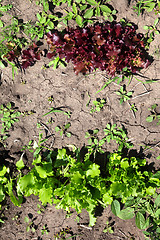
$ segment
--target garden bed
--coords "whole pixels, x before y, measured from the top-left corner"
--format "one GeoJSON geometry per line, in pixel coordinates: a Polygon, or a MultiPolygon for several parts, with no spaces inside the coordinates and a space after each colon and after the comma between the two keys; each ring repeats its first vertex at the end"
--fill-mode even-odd
{"type": "MultiPolygon", "coordinates": [[[[91,139],[89,145],[96,139],[100,140],[106,136],[104,130],[107,124],[115,124],[127,134],[127,143],[133,143],[132,147],[124,151],[128,156],[147,160],[146,170],[154,173],[159,170],[159,148],[160,130],[158,125],[160,110],[160,101],[159,92],[160,88],[159,79],[160,70],[159,63],[159,35],[155,33],[147,51],[153,60],[149,66],[141,71],[133,74],[118,83],[116,79],[102,89],[106,82],[110,79],[105,71],[98,70],[91,72],[75,74],[73,65],[70,61],[66,66],[60,65],[54,69],[47,66],[51,60],[46,57],[46,53],[49,49],[46,40],[46,35],[38,41],[41,52],[41,59],[31,66],[24,70],[19,67],[17,75],[14,71],[14,81],[11,65],[2,69],[0,73],[0,104],[7,105],[10,101],[15,112],[20,111],[19,121],[14,123],[7,133],[9,137],[2,141],[0,152],[2,163],[11,169],[12,176],[15,177],[18,172],[15,165],[19,159],[23,159],[25,167],[22,171],[22,175],[27,174],[33,166],[33,153],[22,146],[27,146],[31,140],[38,143],[39,133],[43,134],[42,139],[48,139],[44,143],[45,147],[52,150],[66,148],[71,151],[73,145],[81,149],[88,145],[88,139],[91,139]],[[105,100],[100,107],[99,103],[101,99],[105,100]],[[150,116],[149,122],[145,119],[150,116]],[[95,128],[100,131],[94,132],[95,128]]],[[[110,205],[104,209],[98,205],[95,212],[97,219],[95,225],[91,226],[88,212],[84,209],[78,215],[74,209],[70,209],[72,214],[66,212],[62,209],[56,209],[54,205],[41,206],[38,196],[32,195],[24,198],[21,207],[14,206],[8,195],[2,207],[1,218],[4,222],[0,228],[1,239],[9,240],[32,239],[42,240],[57,239],[93,239],[97,240],[106,239],[145,239],[142,230],[138,229],[134,218],[127,220],[123,220],[113,214],[110,205]]],[[[123,18],[137,26],[137,33],[146,33],[142,26],[146,25],[153,26],[157,17],[154,11],[148,12],[144,9],[144,13],[139,15],[133,9],[134,1],[112,1],[108,2],[116,11],[116,22],[123,18]]],[[[43,12],[43,6],[36,5],[34,1],[16,1],[1,1],[3,5],[10,3],[14,6],[8,11],[12,16],[16,16],[25,22],[31,20],[35,23],[37,13],[43,12]]],[[[104,162],[109,153],[116,152],[118,148],[115,140],[108,141],[106,140],[102,148],[104,152],[101,157],[104,162]]],[[[68,22],[70,27],[76,28],[77,23],[74,19],[68,22]]],[[[64,4],[55,8],[57,12],[63,13],[64,4]]],[[[2,20],[8,24],[8,18],[5,12],[2,20]]],[[[104,23],[103,17],[99,17],[96,21],[104,23]]],[[[59,31],[65,28],[65,24],[62,22],[59,31]]],[[[155,27],[158,32],[159,22],[155,27]]]]}

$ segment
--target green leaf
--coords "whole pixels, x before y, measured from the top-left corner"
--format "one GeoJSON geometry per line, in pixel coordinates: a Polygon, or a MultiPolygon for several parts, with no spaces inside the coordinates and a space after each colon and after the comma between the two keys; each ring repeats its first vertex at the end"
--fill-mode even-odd
{"type": "Polygon", "coordinates": [[[99,165],[98,165],[94,163],[91,165],[90,165],[89,169],[90,167],[90,169],[86,171],[86,175],[87,177],[90,176],[93,178],[100,175],[99,165]]]}
{"type": "Polygon", "coordinates": [[[127,208],[126,208],[120,211],[120,213],[118,215],[119,218],[125,220],[133,218],[135,214],[134,213],[134,209],[129,207],[127,208]]]}
{"type": "Polygon", "coordinates": [[[146,222],[144,217],[142,213],[138,212],[137,211],[135,220],[136,222],[136,226],[140,229],[144,229],[145,223],[146,222]]]}
{"type": "Polygon", "coordinates": [[[110,8],[105,5],[100,5],[101,10],[106,13],[109,14],[112,12],[110,8]]]}
{"type": "Polygon", "coordinates": [[[129,167],[129,162],[128,161],[123,159],[120,164],[122,168],[126,169],[127,168],[129,167]]]}
{"type": "Polygon", "coordinates": [[[82,18],[80,15],[77,15],[76,19],[76,23],[80,26],[82,26],[83,19],[82,18]]]}
{"type": "Polygon", "coordinates": [[[47,173],[45,169],[41,166],[35,166],[35,168],[41,178],[46,178],[47,177],[47,173]]]}
{"type": "Polygon", "coordinates": [[[48,24],[48,28],[50,29],[54,29],[54,23],[51,21],[49,21],[48,24]]]}
{"type": "Polygon", "coordinates": [[[87,1],[90,5],[95,6],[99,4],[95,1],[93,0],[87,0],[87,1]]]}
{"type": "Polygon", "coordinates": [[[5,193],[4,193],[2,185],[0,185],[0,202],[2,202],[5,198],[5,193]]]}
{"type": "Polygon", "coordinates": [[[66,157],[66,149],[62,148],[64,149],[58,149],[58,152],[57,159],[62,159],[66,157]]]}
{"type": "Polygon", "coordinates": [[[44,17],[42,16],[40,20],[40,24],[44,24],[46,21],[46,17],[44,17]]]}
{"type": "Polygon", "coordinates": [[[91,145],[92,143],[92,139],[90,137],[88,140],[88,144],[91,145]]]}
{"type": "Polygon", "coordinates": [[[67,132],[66,135],[69,139],[71,137],[71,133],[69,132],[67,132]]]}
{"type": "Polygon", "coordinates": [[[38,12],[37,14],[37,18],[40,22],[41,16],[38,12]]]}
{"type": "Polygon", "coordinates": [[[148,30],[148,26],[143,26],[144,30],[148,30]]]}
{"type": "Polygon", "coordinates": [[[156,198],[154,203],[154,207],[159,207],[160,205],[160,193],[157,198],[156,198]]]}
{"type": "Polygon", "coordinates": [[[30,226],[27,226],[26,228],[26,232],[29,232],[30,230],[30,226]]]}
{"type": "Polygon", "coordinates": [[[71,125],[71,123],[67,123],[65,126],[65,129],[68,129],[71,125]]]}
{"type": "Polygon", "coordinates": [[[112,203],[113,199],[113,197],[111,197],[109,193],[105,193],[103,196],[103,201],[106,205],[110,205],[112,203]]]}
{"type": "Polygon", "coordinates": [[[4,223],[5,222],[1,219],[0,218],[0,223],[4,223]]]}
{"type": "Polygon", "coordinates": [[[51,187],[49,188],[42,188],[39,192],[39,196],[40,200],[42,203],[44,205],[48,203],[52,204],[52,201],[53,191],[51,187]]]}
{"type": "Polygon", "coordinates": [[[160,179],[160,171],[158,171],[151,177],[151,179],[154,178],[152,179],[156,178],[160,179]]]}
{"type": "Polygon", "coordinates": [[[36,154],[36,159],[33,159],[32,165],[34,165],[42,162],[41,161],[42,158],[40,154],[38,154],[37,156],[36,154]]]}
{"type": "Polygon", "coordinates": [[[73,3],[72,6],[73,13],[77,15],[77,13],[78,11],[75,3],[73,3]]]}
{"type": "Polygon", "coordinates": [[[1,68],[5,68],[5,66],[2,62],[1,60],[0,62],[0,66],[1,68]]]}
{"type": "Polygon", "coordinates": [[[155,5],[155,3],[154,2],[150,2],[147,4],[145,4],[144,8],[149,12],[150,12],[154,9],[155,5]]]}
{"type": "Polygon", "coordinates": [[[151,115],[147,117],[146,120],[148,122],[152,122],[153,120],[153,116],[151,115]]]}
{"type": "Polygon", "coordinates": [[[93,9],[88,9],[85,13],[83,17],[86,18],[91,18],[93,15],[93,9]]]}
{"type": "Polygon", "coordinates": [[[27,192],[28,188],[34,186],[35,183],[34,178],[32,173],[28,173],[28,174],[20,178],[17,184],[19,189],[20,189],[21,192],[27,192]]]}
{"type": "Polygon", "coordinates": [[[47,12],[49,9],[49,4],[47,0],[43,0],[43,7],[45,12],[47,12]]]}
{"type": "Polygon", "coordinates": [[[60,131],[60,127],[56,126],[58,127],[55,127],[55,131],[57,132],[60,131]]]}
{"type": "Polygon", "coordinates": [[[23,158],[24,152],[21,156],[20,160],[18,162],[17,160],[16,166],[18,170],[22,170],[20,169],[24,168],[25,164],[24,166],[23,158]]]}
{"type": "Polygon", "coordinates": [[[156,232],[160,234],[160,228],[159,226],[156,230],[156,232]]]}
{"type": "Polygon", "coordinates": [[[155,18],[154,25],[154,26],[157,25],[158,21],[159,23],[159,18],[157,18],[156,20],[155,18]]]}
{"type": "Polygon", "coordinates": [[[4,176],[8,171],[9,174],[9,168],[8,168],[4,165],[2,166],[0,166],[0,177],[4,176]]]}
{"type": "Polygon", "coordinates": [[[159,219],[160,215],[160,209],[158,209],[155,213],[155,217],[159,219]]]}
{"type": "Polygon", "coordinates": [[[153,195],[155,193],[156,189],[157,188],[149,186],[146,190],[147,195],[153,195]]]}
{"type": "Polygon", "coordinates": [[[29,219],[30,218],[26,217],[24,218],[24,222],[29,223],[29,219]]]}
{"type": "Polygon", "coordinates": [[[4,24],[2,20],[0,20],[0,28],[2,28],[4,24]]]}
{"type": "Polygon", "coordinates": [[[96,217],[94,217],[94,214],[89,212],[89,217],[90,219],[89,226],[94,226],[96,222],[96,217]]]}
{"type": "Polygon", "coordinates": [[[13,183],[11,178],[9,183],[8,181],[7,188],[8,186],[8,195],[9,195],[12,202],[15,206],[19,206],[20,207],[23,200],[23,198],[18,199],[14,196],[13,191],[13,183]]]}
{"type": "Polygon", "coordinates": [[[82,182],[82,180],[83,178],[79,171],[78,171],[72,175],[72,179],[74,183],[75,182],[77,184],[83,183],[82,182]]]}
{"type": "Polygon", "coordinates": [[[114,200],[111,204],[111,209],[114,215],[117,216],[119,215],[120,211],[120,204],[118,200],[114,200]]]}
{"type": "Polygon", "coordinates": [[[146,221],[143,227],[144,227],[144,229],[148,228],[150,224],[150,218],[149,216],[146,220],[146,221]]]}

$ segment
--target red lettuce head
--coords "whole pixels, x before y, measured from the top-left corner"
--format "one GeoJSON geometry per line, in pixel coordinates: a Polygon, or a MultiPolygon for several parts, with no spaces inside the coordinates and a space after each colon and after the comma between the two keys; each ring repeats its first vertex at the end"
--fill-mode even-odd
{"type": "Polygon", "coordinates": [[[104,24],[98,24],[84,28],[77,27],[77,29],[69,28],[62,32],[55,31],[57,32],[47,34],[47,42],[50,46],[50,52],[47,54],[48,58],[51,58],[58,54],[60,58],[64,58],[67,62],[71,61],[74,65],[74,69],[76,74],[80,72],[84,73],[88,72],[92,72],[94,69],[98,68],[102,70],[106,70],[109,75],[114,75],[122,71],[125,66],[132,72],[136,72],[143,68],[148,67],[151,62],[148,55],[145,50],[144,46],[143,35],[136,33],[136,28],[134,25],[128,26],[124,26],[120,23],[113,22],[111,23],[108,22],[104,24]]]}
{"type": "Polygon", "coordinates": [[[40,52],[36,44],[34,42],[33,45],[29,46],[29,48],[26,48],[28,49],[22,51],[22,57],[21,55],[22,61],[22,65],[21,65],[23,69],[25,69],[30,66],[33,66],[37,60],[40,60],[40,52]]]}

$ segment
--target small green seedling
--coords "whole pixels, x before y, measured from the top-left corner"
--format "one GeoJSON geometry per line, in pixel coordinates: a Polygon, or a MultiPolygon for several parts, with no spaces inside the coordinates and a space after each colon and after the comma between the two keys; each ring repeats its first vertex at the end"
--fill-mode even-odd
{"type": "Polygon", "coordinates": [[[101,153],[105,153],[104,152],[102,148],[103,144],[106,142],[106,138],[105,137],[99,140],[98,136],[97,135],[99,131],[99,129],[94,129],[96,130],[89,130],[89,131],[85,133],[85,138],[88,138],[88,146],[86,146],[90,155],[91,154],[93,153],[94,158],[95,157],[97,152],[101,153]]]}
{"type": "MultiPolygon", "coordinates": [[[[0,17],[2,17],[4,12],[6,12],[12,8],[13,6],[9,4],[5,5],[0,4],[0,17]]],[[[4,23],[1,19],[0,21],[0,27],[2,28],[4,25],[4,23]]]]}
{"type": "Polygon", "coordinates": [[[106,232],[113,234],[111,233],[115,233],[114,232],[113,228],[109,222],[108,220],[106,223],[106,225],[107,225],[103,231],[104,233],[108,233],[106,232]]]}
{"type": "Polygon", "coordinates": [[[106,100],[104,99],[100,99],[98,97],[96,101],[93,101],[93,105],[94,105],[91,109],[90,113],[99,112],[100,112],[101,108],[102,110],[105,104],[106,104],[106,100]]]}
{"type": "Polygon", "coordinates": [[[104,130],[105,135],[108,135],[106,136],[106,140],[108,143],[112,140],[115,140],[119,145],[118,150],[121,151],[124,147],[129,148],[131,148],[133,146],[128,138],[125,130],[121,128],[116,126],[116,124],[110,125],[112,124],[107,124],[105,129],[104,130]]]}
{"type": "Polygon", "coordinates": [[[127,93],[126,89],[124,84],[123,86],[121,86],[119,91],[115,93],[120,96],[120,104],[121,104],[126,101],[130,99],[132,96],[133,92],[132,91],[128,92],[127,93]]]}
{"type": "Polygon", "coordinates": [[[68,129],[71,125],[71,123],[67,123],[66,125],[62,126],[57,126],[55,127],[55,131],[60,133],[60,136],[65,136],[69,138],[71,137],[71,133],[67,131],[68,129]]]}
{"type": "Polygon", "coordinates": [[[146,10],[148,12],[154,11],[152,10],[157,6],[157,2],[159,6],[159,1],[151,0],[138,0],[137,2],[136,0],[136,4],[137,5],[133,6],[134,11],[137,12],[138,16],[146,10]]]}
{"type": "Polygon", "coordinates": [[[43,117],[49,114],[54,113],[63,113],[63,114],[68,116],[69,119],[71,117],[71,113],[72,112],[68,111],[67,112],[62,110],[61,107],[57,108],[52,107],[51,109],[50,107],[50,111],[43,115],[43,117]]]}
{"type": "Polygon", "coordinates": [[[71,232],[71,228],[67,227],[65,228],[64,228],[58,232],[58,233],[54,235],[54,240],[64,239],[68,239],[74,237],[74,236],[66,238],[66,235],[70,233],[71,232]]]}
{"type": "Polygon", "coordinates": [[[43,213],[45,211],[44,207],[43,207],[39,204],[37,204],[37,208],[40,209],[36,212],[39,214],[43,213]]]}
{"type": "Polygon", "coordinates": [[[158,105],[156,104],[155,104],[151,106],[152,107],[147,110],[150,110],[151,114],[152,115],[149,115],[146,119],[147,122],[151,122],[155,120],[158,120],[157,125],[159,125],[160,123],[160,113],[157,113],[156,109],[158,105]]]}
{"type": "Polygon", "coordinates": [[[99,130],[100,129],[94,129],[96,130],[90,131],[90,130],[85,133],[85,138],[89,139],[88,140],[88,144],[91,145],[94,141],[94,143],[98,143],[97,142],[98,137],[96,135],[98,134],[99,130]]]}
{"type": "Polygon", "coordinates": [[[1,134],[3,135],[1,138],[2,141],[6,140],[8,136],[8,132],[11,127],[13,127],[13,125],[14,123],[19,121],[18,117],[21,115],[21,112],[17,111],[14,109],[12,107],[11,103],[9,103],[5,106],[6,105],[1,105],[0,108],[0,114],[1,114],[4,116],[1,118],[2,124],[1,134]]]}
{"type": "Polygon", "coordinates": [[[36,231],[34,222],[33,221],[29,221],[31,220],[27,217],[24,218],[25,223],[27,223],[26,231],[29,232],[30,230],[34,233],[36,231]]]}
{"type": "Polygon", "coordinates": [[[138,110],[136,106],[134,105],[136,104],[132,104],[130,108],[130,110],[134,111],[135,112],[139,111],[138,110]]]}
{"type": "Polygon", "coordinates": [[[154,24],[149,26],[144,26],[144,28],[147,32],[145,35],[146,39],[147,37],[147,41],[148,45],[144,46],[147,48],[149,48],[149,44],[153,41],[156,33],[157,36],[159,33],[160,33],[157,27],[157,25],[159,22],[159,18],[157,18],[154,22],[154,24]]]}
{"type": "Polygon", "coordinates": [[[47,224],[45,224],[41,230],[42,235],[44,235],[44,234],[48,235],[49,231],[48,226],[47,228],[47,224]]]}

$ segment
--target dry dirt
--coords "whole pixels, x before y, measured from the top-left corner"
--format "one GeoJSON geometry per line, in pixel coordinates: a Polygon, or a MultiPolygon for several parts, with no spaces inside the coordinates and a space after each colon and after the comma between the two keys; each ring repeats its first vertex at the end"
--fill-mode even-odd
{"type": "MultiPolygon", "coordinates": [[[[21,112],[30,111],[34,113],[28,116],[20,117],[20,121],[14,125],[14,130],[11,131],[6,143],[6,149],[3,155],[9,161],[15,163],[20,157],[22,153],[21,148],[31,140],[36,140],[40,130],[36,128],[37,123],[41,123],[41,130],[46,137],[46,125],[49,130],[48,134],[52,133],[52,137],[49,140],[54,148],[64,147],[68,144],[73,144],[80,148],[88,142],[85,139],[85,132],[97,128],[100,130],[99,137],[103,136],[103,130],[107,123],[116,123],[118,126],[127,128],[128,135],[134,145],[133,150],[139,154],[144,154],[148,162],[152,164],[152,170],[159,168],[159,161],[155,158],[160,154],[158,143],[160,139],[160,129],[155,122],[147,123],[146,118],[150,113],[148,109],[152,105],[156,103],[160,107],[160,99],[159,95],[160,87],[159,77],[160,73],[160,64],[159,57],[154,53],[158,48],[160,37],[157,35],[150,48],[149,53],[153,56],[154,60],[147,70],[141,72],[140,80],[151,79],[158,81],[150,84],[144,84],[133,78],[128,86],[126,81],[127,91],[134,91],[133,98],[129,101],[130,105],[135,104],[138,110],[134,116],[127,101],[120,105],[118,96],[115,92],[120,88],[114,82],[98,94],[95,93],[106,83],[106,73],[99,71],[85,76],[80,74],[76,76],[70,63],[66,68],[60,67],[55,70],[42,68],[49,61],[43,58],[32,67],[28,68],[25,73],[19,72],[13,81],[10,67],[1,71],[0,92],[0,104],[5,104],[11,101],[21,112]],[[71,138],[62,137],[53,130],[58,125],[63,125],[69,122],[72,124],[69,130],[72,134],[71,138]],[[92,103],[97,98],[105,98],[107,102],[103,109],[98,113],[90,114],[92,103]],[[52,107],[63,107],[64,110],[72,113],[70,120],[64,114],[58,113],[41,117],[52,107]],[[145,145],[153,146],[153,149],[142,151],[145,145]],[[45,124],[52,117],[53,124],[45,124]],[[47,100],[53,95],[53,103],[47,100]],[[91,98],[88,106],[86,106],[89,100],[89,94],[91,98]]],[[[100,240],[104,239],[109,240],[131,239],[140,240],[144,239],[142,232],[137,229],[134,219],[126,221],[121,220],[112,214],[110,208],[99,211],[96,225],[91,228],[88,227],[89,217],[85,210],[77,216],[76,211],[67,219],[65,212],[61,210],[56,210],[54,206],[48,205],[43,213],[37,214],[37,208],[38,198],[31,195],[21,207],[15,207],[8,201],[8,209],[4,211],[5,223],[1,225],[0,232],[1,240],[30,240],[36,239],[51,240],[55,239],[56,234],[63,230],[69,229],[66,237],[73,237],[69,239],[84,240],[100,240]],[[26,232],[26,224],[24,221],[24,216],[29,216],[34,223],[36,228],[36,233],[26,232]],[[103,233],[107,219],[113,224],[114,230],[114,234],[103,233]],[[50,233],[42,235],[41,230],[45,223],[50,233]]],[[[144,32],[143,26],[149,24],[153,24],[156,15],[150,13],[146,13],[142,16],[137,17],[136,13],[132,9],[132,3],[128,7],[128,1],[122,0],[118,1],[114,0],[109,3],[118,10],[117,21],[124,18],[138,25],[138,32],[144,32]]],[[[25,20],[36,20],[35,14],[42,9],[27,0],[22,1],[17,0],[13,1],[3,1],[13,3],[13,13],[20,16],[25,20]]],[[[107,151],[113,151],[115,148],[114,142],[105,146],[107,151]]],[[[32,159],[27,152],[25,158],[25,163],[29,165],[32,159]]],[[[62,236],[56,239],[63,239],[62,236]]]]}

